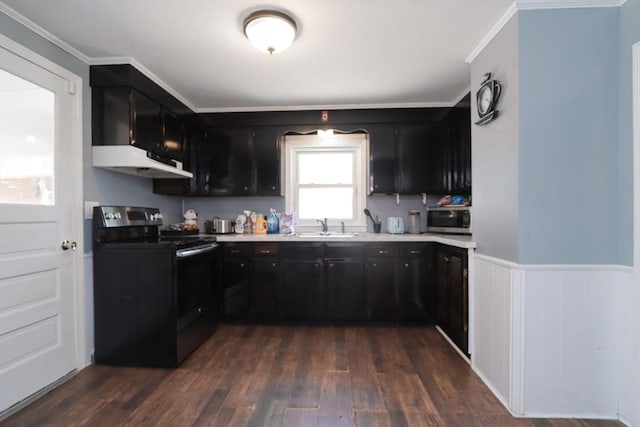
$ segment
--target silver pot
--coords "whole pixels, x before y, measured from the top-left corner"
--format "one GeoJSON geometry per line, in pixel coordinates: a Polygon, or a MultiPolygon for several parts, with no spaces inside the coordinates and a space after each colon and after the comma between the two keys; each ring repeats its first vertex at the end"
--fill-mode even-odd
{"type": "Polygon", "coordinates": [[[211,220],[205,220],[205,228],[207,233],[214,234],[223,234],[234,233],[233,221],[226,219],[222,219],[215,217],[211,220]]]}

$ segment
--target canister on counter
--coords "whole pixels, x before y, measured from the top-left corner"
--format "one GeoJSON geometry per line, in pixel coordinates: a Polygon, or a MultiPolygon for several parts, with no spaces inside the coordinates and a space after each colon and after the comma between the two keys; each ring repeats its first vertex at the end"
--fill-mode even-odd
{"type": "Polygon", "coordinates": [[[411,210],[408,214],[409,219],[408,223],[408,232],[411,234],[419,234],[420,232],[420,222],[421,224],[420,211],[418,210],[411,210]]]}

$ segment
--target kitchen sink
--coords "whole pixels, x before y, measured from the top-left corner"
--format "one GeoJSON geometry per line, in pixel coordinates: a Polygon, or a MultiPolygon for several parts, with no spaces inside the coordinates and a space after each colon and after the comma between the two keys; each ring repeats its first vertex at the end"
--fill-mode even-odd
{"type": "Polygon", "coordinates": [[[321,237],[325,238],[356,237],[360,234],[356,232],[352,233],[329,232],[304,232],[295,234],[300,237],[321,237]]]}

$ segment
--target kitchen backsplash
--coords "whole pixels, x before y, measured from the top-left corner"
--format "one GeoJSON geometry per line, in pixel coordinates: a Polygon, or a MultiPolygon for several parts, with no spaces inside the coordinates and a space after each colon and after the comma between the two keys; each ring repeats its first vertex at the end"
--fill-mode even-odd
{"type": "MultiPolygon", "coordinates": [[[[244,210],[251,210],[255,212],[268,214],[270,207],[280,212],[285,210],[285,201],[283,197],[231,197],[229,198],[187,198],[183,199],[184,210],[193,209],[198,213],[198,222],[200,229],[204,231],[204,221],[218,215],[221,219],[234,219],[244,210]]],[[[400,216],[406,219],[410,210],[419,210],[421,214],[421,230],[426,231],[426,208],[422,203],[422,197],[410,195],[400,196],[400,204],[396,205],[396,196],[375,195],[367,197],[367,207],[373,214],[377,214],[382,222],[382,232],[385,232],[386,223],[385,219],[390,216],[400,216]]],[[[441,196],[427,196],[427,206],[435,206],[441,196]]],[[[373,231],[370,220],[368,224],[369,231],[373,231]]]]}

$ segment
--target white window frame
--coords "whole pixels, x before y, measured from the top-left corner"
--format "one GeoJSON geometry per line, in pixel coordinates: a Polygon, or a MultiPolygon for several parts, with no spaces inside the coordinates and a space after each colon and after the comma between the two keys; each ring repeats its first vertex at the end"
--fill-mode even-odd
{"type": "MultiPolygon", "coordinates": [[[[356,232],[365,232],[367,228],[366,219],[364,212],[366,205],[368,175],[369,143],[368,134],[335,134],[331,136],[307,135],[286,135],[283,140],[284,160],[284,176],[282,181],[284,184],[285,208],[287,212],[294,212],[297,216],[298,208],[297,158],[300,153],[319,152],[350,152],[354,154],[354,217],[350,219],[343,219],[347,231],[356,232]]],[[[296,217],[296,230],[303,231],[316,231],[320,225],[316,219],[300,219],[296,217]]],[[[329,230],[340,230],[340,219],[328,219],[329,230]]]]}

